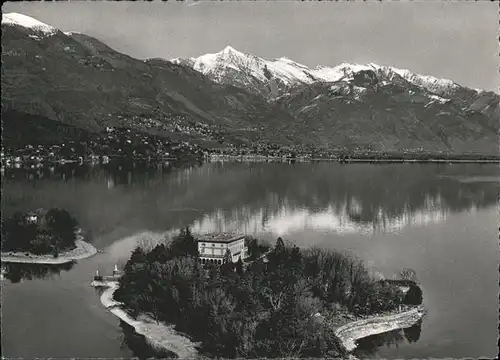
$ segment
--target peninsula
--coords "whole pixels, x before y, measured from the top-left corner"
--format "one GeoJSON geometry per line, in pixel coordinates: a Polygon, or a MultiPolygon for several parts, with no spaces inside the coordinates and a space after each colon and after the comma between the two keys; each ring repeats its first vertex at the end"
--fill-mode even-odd
{"type": "Polygon", "coordinates": [[[100,282],[94,281],[91,285],[98,288],[99,287],[105,288],[100,298],[101,303],[105,307],[121,320],[131,326],[137,334],[144,336],[147,344],[153,349],[167,351],[175,354],[178,358],[185,359],[198,359],[196,347],[200,345],[193,342],[187,337],[177,332],[174,328],[174,326],[155,321],[149,315],[143,314],[134,319],[122,308],[122,304],[113,299],[114,294],[119,287],[118,281],[102,281],[100,282]]]}

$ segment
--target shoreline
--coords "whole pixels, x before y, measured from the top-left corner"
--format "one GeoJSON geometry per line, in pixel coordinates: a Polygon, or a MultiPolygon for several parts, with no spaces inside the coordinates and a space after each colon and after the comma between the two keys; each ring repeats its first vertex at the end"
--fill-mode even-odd
{"type": "Polygon", "coordinates": [[[100,298],[101,304],[114,315],[132,327],[137,334],[144,336],[148,344],[154,348],[166,350],[176,354],[180,359],[191,359],[198,358],[198,352],[196,349],[197,343],[193,343],[190,339],[180,334],[175,330],[173,325],[169,325],[162,323],[158,324],[151,317],[142,314],[135,320],[120,307],[121,303],[117,302],[113,299],[113,294],[119,287],[118,282],[114,281],[109,281],[99,282],[93,281],[90,286],[97,287],[106,287],[100,298]]]}
{"type": "Polygon", "coordinates": [[[335,330],[335,335],[339,340],[347,353],[350,353],[357,348],[357,340],[370,336],[379,334],[394,330],[403,329],[412,326],[423,318],[426,314],[426,310],[422,304],[416,307],[407,311],[391,315],[387,315],[369,318],[350,322],[342,326],[335,330]]]}
{"type": "Polygon", "coordinates": [[[85,259],[94,255],[99,251],[91,244],[83,240],[83,236],[78,235],[76,241],[75,239],[76,248],[61,254],[56,258],[49,254],[41,255],[34,255],[26,256],[25,253],[20,252],[16,252],[1,253],[1,261],[7,263],[20,263],[41,264],[56,265],[65,264],[77,260],[85,259]],[[14,255],[9,255],[11,253],[14,255]]]}
{"type": "MultiPolygon", "coordinates": [[[[299,156],[295,158],[275,156],[251,155],[231,155],[209,154],[204,157],[182,159],[184,158],[163,157],[149,160],[152,162],[193,160],[195,159],[204,162],[234,161],[239,162],[296,162],[300,163],[323,162],[334,162],[344,164],[354,163],[373,164],[400,164],[404,163],[417,164],[467,164],[471,163],[486,164],[500,164],[500,159],[484,159],[478,158],[462,159],[458,158],[440,159],[414,159],[410,158],[404,159],[385,159],[356,157],[343,159],[328,157],[312,158],[299,156]]],[[[70,164],[78,164],[82,165],[87,163],[104,165],[114,160],[120,159],[131,161],[140,161],[149,159],[142,157],[127,158],[120,156],[109,156],[107,161],[96,161],[86,160],[82,162],[77,160],[64,160],[66,159],[33,162],[27,161],[4,162],[2,158],[2,171],[6,168],[14,168],[21,165],[43,166],[57,164],[61,165],[70,164]]]]}
{"type": "Polygon", "coordinates": [[[345,164],[352,163],[489,163],[496,164],[500,163],[500,159],[460,159],[456,158],[444,159],[389,159],[363,158],[350,158],[346,159],[330,158],[326,157],[322,158],[314,158],[298,157],[294,158],[269,156],[269,157],[258,155],[208,155],[208,161],[222,161],[226,160],[249,161],[257,161],[261,162],[274,161],[278,161],[287,162],[291,161],[302,162],[316,162],[320,161],[329,162],[336,162],[345,164]]]}

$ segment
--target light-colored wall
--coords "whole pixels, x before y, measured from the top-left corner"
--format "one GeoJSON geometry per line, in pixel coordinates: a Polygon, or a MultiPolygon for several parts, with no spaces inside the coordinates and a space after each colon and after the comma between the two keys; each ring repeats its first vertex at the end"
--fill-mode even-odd
{"type": "Polygon", "coordinates": [[[206,241],[204,242],[198,242],[198,250],[201,257],[214,255],[219,256],[224,256],[228,247],[233,255],[233,262],[236,262],[241,255],[242,260],[246,255],[245,242],[244,237],[242,239],[235,241],[231,243],[214,243],[206,241]],[[235,255],[233,254],[239,253],[239,254],[235,255]]]}
{"type": "Polygon", "coordinates": [[[201,256],[205,254],[209,255],[224,255],[226,251],[227,247],[228,244],[222,243],[198,242],[198,250],[201,256]]]}

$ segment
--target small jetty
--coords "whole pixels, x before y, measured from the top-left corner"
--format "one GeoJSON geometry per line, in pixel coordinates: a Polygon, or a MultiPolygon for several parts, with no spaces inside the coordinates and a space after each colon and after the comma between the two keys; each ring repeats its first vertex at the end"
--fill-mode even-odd
{"type": "Polygon", "coordinates": [[[112,275],[108,276],[104,276],[100,275],[99,271],[97,270],[92,282],[91,281],[91,286],[94,287],[111,287],[116,285],[117,286],[118,281],[121,277],[122,273],[118,268],[116,264],[115,265],[112,275]]]}

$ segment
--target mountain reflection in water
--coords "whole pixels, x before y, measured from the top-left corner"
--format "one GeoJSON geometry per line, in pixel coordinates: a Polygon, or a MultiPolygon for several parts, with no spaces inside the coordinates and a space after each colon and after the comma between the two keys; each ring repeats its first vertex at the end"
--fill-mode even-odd
{"type": "MultiPolygon", "coordinates": [[[[190,225],[197,231],[239,231],[254,233],[263,231],[279,235],[305,228],[353,233],[398,232],[404,228],[441,222],[446,219],[450,212],[475,211],[495,204],[497,200],[499,172],[497,165],[457,164],[452,165],[420,164],[378,165],[362,164],[341,165],[334,163],[306,164],[253,163],[245,164],[231,163],[185,164],[177,168],[165,163],[144,163],[112,162],[105,165],[73,164],[37,169],[7,169],[5,175],[7,192],[4,201],[7,213],[16,205],[27,203],[41,203],[40,198],[53,204],[75,206],[70,187],[78,186],[82,202],[87,203],[92,199],[92,208],[75,215],[91,228],[109,227],[127,217],[128,224],[138,218],[142,228],[158,231],[190,225]],[[16,184],[18,180],[31,182],[29,192],[25,185],[16,184]],[[462,181],[467,177],[474,179],[487,178],[491,181],[462,181]],[[146,208],[152,210],[148,217],[139,212],[146,208]],[[108,223],[96,226],[91,223],[104,221],[108,223]],[[56,193],[60,198],[52,198],[51,193],[56,193]]],[[[82,212],[82,204],[74,210],[82,212]]]]}
{"type": "MultiPolygon", "coordinates": [[[[18,210],[58,207],[68,210],[86,232],[92,234],[92,243],[104,252],[82,261],[57,281],[26,281],[21,285],[4,282],[2,322],[9,330],[3,337],[3,349],[6,355],[28,358],[56,356],[62,358],[131,357],[130,350],[119,349],[118,335],[123,332],[114,316],[101,306],[88,282],[96,270],[107,273],[117,264],[124,264],[137,244],[162,241],[166,235],[176,233],[180,227],[190,226],[199,231],[236,229],[264,240],[276,241],[277,234],[304,247],[316,246],[350,252],[364,260],[370,268],[388,277],[406,267],[414,269],[424,288],[424,302],[430,310],[422,325],[422,335],[417,343],[397,342],[399,348],[381,346],[376,356],[384,358],[473,357],[494,354],[497,306],[495,302],[497,259],[497,210],[500,170],[497,165],[463,164],[354,164],[342,165],[335,163],[221,163],[191,164],[121,163],[113,161],[105,165],[71,164],[35,169],[6,169],[3,175],[2,216],[8,216],[18,210]],[[66,327],[66,321],[79,322],[79,327],[66,327]]],[[[141,342],[135,356],[149,356],[149,349],[143,354],[141,342]]],[[[407,339],[418,339],[416,330],[413,336],[406,330],[407,339]]],[[[134,338],[125,347],[134,349],[134,338]]]]}
{"type": "Polygon", "coordinates": [[[63,271],[68,271],[72,269],[75,263],[76,262],[67,262],[69,263],[55,265],[41,264],[12,263],[6,263],[2,264],[2,276],[13,283],[19,283],[25,280],[43,279],[52,278],[57,275],[59,275],[63,271]]]}
{"type": "Polygon", "coordinates": [[[422,325],[422,321],[420,321],[412,326],[404,329],[400,329],[366,337],[358,340],[357,343],[358,347],[354,350],[354,355],[359,358],[366,358],[375,356],[379,347],[393,347],[391,346],[399,347],[399,345],[406,343],[416,343],[420,338],[421,329],[422,325]]]}

